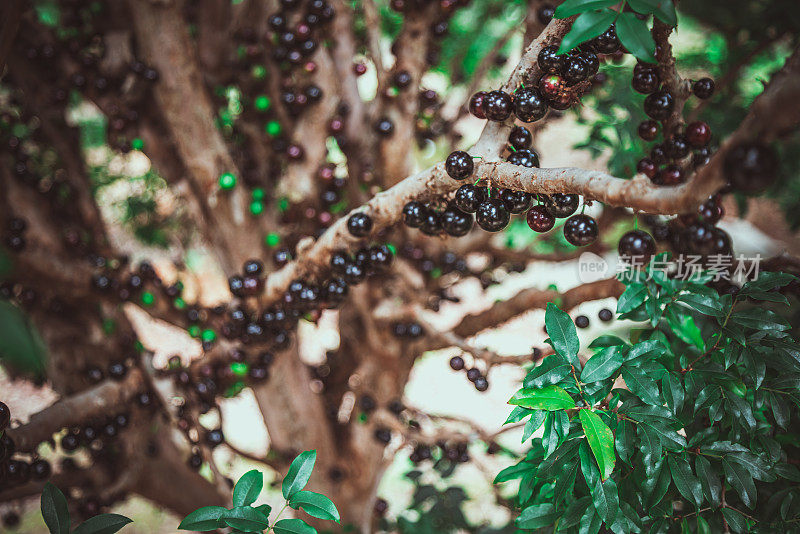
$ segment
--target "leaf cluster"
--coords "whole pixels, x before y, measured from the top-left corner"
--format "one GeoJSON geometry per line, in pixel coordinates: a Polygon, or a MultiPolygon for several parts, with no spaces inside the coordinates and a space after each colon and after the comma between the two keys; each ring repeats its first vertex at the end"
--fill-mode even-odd
{"type": "Polygon", "coordinates": [[[300,518],[279,519],[283,511],[287,507],[302,511],[315,518],[340,522],[340,515],[334,504],[328,497],[315,492],[304,490],[310,479],[316,460],[316,450],[302,452],[293,460],[282,483],[282,492],[285,502],[283,509],[278,513],[274,521],[270,522],[271,507],[265,504],[253,506],[263,489],[263,474],[256,470],[252,470],[244,474],[234,486],[232,508],[228,509],[221,506],[209,506],[203,507],[189,514],[179,525],[179,530],[204,531],[213,531],[220,528],[231,527],[233,533],[273,532],[277,534],[316,534],[317,530],[300,518]]]}
{"type": "Polygon", "coordinates": [[[644,327],[631,329],[628,340],[612,335],[601,335],[585,348],[591,353],[583,364],[578,356],[581,348],[573,321],[553,304],[547,306],[545,324],[554,353],[530,371],[509,403],[515,406],[506,423],[526,420],[523,439],[531,444],[524,459],[498,474],[496,483],[520,480],[516,500],[522,511],[516,523],[521,530],[547,529],[562,532],[599,533],[604,526],[614,532],[722,532],[726,523],[732,532],[797,532],[800,521],[800,471],[790,460],[797,457],[800,434],[796,409],[800,406],[800,345],[790,335],[790,324],[772,308],[789,303],[778,289],[794,280],[792,275],[766,272],[743,286],[735,296],[719,294],[708,286],[708,274],[688,280],[673,279],[660,272],[631,271],[620,277],[627,287],[618,302],[619,319],[635,321],[644,327]]]}

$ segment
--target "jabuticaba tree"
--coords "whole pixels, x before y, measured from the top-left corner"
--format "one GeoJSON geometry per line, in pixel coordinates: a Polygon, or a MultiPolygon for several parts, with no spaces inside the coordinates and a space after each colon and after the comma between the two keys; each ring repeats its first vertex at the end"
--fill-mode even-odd
{"type": "MultiPolygon", "coordinates": [[[[733,309],[759,298],[775,307],[797,292],[797,282],[780,275],[770,287],[750,286],[738,297],[742,281],[642,282],[640,270],[658,253],[699,256],[705,262],[734,256],[731,237],[717,223],[729,211],[769,197],[776,225],[799,221],[800,7],[793,1],[680,2],[680,19],[709,37],[701,51],[674,52],[670,42],[679,20],[673,3],[650,1],[363,0],[11,1],[0,6],[0,200],[3,276],[0,294],[4,336],[15,331],[14,343],[0,340],[1,361],[12,378],[48,383],[61,398],[23,423],[0,402],[0,504],[40,496],[47,480],[63,490],[76,519],[93,516],[135,493],[182,517],[205,505],[231,505],[231,482],[216,468],[211,451],[228,445],[220,426],[203,427],[222,399],[252,388],[270,437],[270,452],[252,460],[283,475],[298,452],[315,449],[317,469],[309,487],[332,498],[344,524],[360,532],[472,530],[456,506],[451,524],[438,506],[418,509],[419,522],[382,520],[388,504],[376,494],[388,460],[404,448],[419,467],[468,462],[482,441],[482,453],[515,455],[467,419],[429,417],[404,403],[404,389],[417,356],[451,346],[463,352],[448,362],[480,391],[488,390],[492,366],[514,365],[532,368],[509,421],[529,416],[545,430],[516,472],[524,479],[517,499],[497,498],[521,517],[518,528],[535,530],[562,522],[565,531],[666,531],[677,528],[701,532],[763,528],[780,515],[786,526],[799,519],[796,464],[798,390],[797,348],[780,319],[759,336],[756,316],[733,309]],[[500,355],[474,343],[472,336],[553,302],[565,313],[586,301],[621,297],[620,319],[649,320],[662,345],[698,358],[661,362],[671,397],[662,397],[660,369],[621,365],[637,345],[603,339],[602,363],[576,351],[573,321],[548,309],[549,348],[520,347],[518,356],[500,355]],[[526,289],[442,331],[424,319],[453,297],[452,285],[475,277],[485,289],[536,261],[562,261],[617,248],[635,274],[587,283],[566,291],[526,289]],[[144,193],[131,192],[119,217],[149,248],[133,248],[117,239],[99,193],[117,178],[96,159],[99,150],[107,160],[137,152],[150,161],[144,193]],[[588,138],[568,140],[595,155],[609,155],[607,170],[541,167],[536,135],[569,113],[588,126],[588,138]],[[192,335],[202,344],[202,356],[177,355],[158,368],[124,310],[133,306],[192,335]],[[227,301],[209,307],[185,290],[184,244],[205,246],[229,281],[227,301]],[[298,357],[297,325],[336,310],[340,343],[322,366],[308,366],[298,357]],[[633,428],[648,413],[657,420],[644,470],[658,479],[655,491],[640,473],[633,428]],[[700,391],[694,370],[729,347],[703,384],[729,372],[738,386],[736,400],[724,402],[727,386],[700,391]],[[726,417],[746,417],[747,427],[724,425],[726,449],[703,448],[696,437],[726,417]],[[677,456],[716,451],[736,457],[722,466],[681,464],[677,456]],[[177,277],[140,255],[154,246],[170,247],[177,277]],[[784,476],[767,509],[742,471],[747,459],[760,490],[784,476]],[[772,349],[782,351],[784,381],[765,394],[758,388],[778,380],[775,365],[759,374],[772,349]],[[513,248],[497,236],[520,225],[534,246],[513,248]],[[485,125],[472,146],[461,140],[466,116],[485,125]],[[444,75],[452,85],[439,94],[422,81],[429,70],[444,75]],[[684,293],[691,312],[726,318],[717,325],[672,307],[684,293]],[[156,194],[169,195],[176,208],[166,216],[157,206],[156,194]],[[560,494],[546,478],[522,473],[546,464],[560,494]],[[433,148],[437,163],[423,169],[420,147],[433,148]],[[549,405],[531,392],[534,387],[556,388],[549,405]],[[374,77],[375,97],[365,95],[362,76],[374,77]],[[89,104],[102,121],[76,119],[89,104]],[[563,477],[549,454],[565,452],[563,477]],[[614,470],[614,436],[625,477],[614,470]],[[732,372],[738,365],[756,370],[756,378],[732,372]],[[475,254],[486,258],[479,270],[466,260],[475,254]],[[751,322],[736,328],[738,313],[751,322]]],[[[800,264],[789,254],[763,261],[762,270],[797,274],[800,264]]],[[[19,520],[12,508],[3,508],[5,528],[19,520]]],[[[590,320],[582,314],[573,320],[582,329],[590,320]]],[[[601,323],[616,317],[604,308],[601,323]]]]}

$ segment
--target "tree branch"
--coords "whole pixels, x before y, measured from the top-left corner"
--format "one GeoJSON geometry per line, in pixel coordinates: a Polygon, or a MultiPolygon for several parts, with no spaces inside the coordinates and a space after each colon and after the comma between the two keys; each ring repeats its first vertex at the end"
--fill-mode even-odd
{"type": "Polygon", "coordinates": [[[32,416],[27,424],[7,431],[14,440],[18,451],[31,452],[41,443],[49,439],[62,428],[74,426],[91,419],[105,416],[117,409],[122,409],[135,394],[139,392],[144,384],[142,373],[137,369],[131,369],[125,379],[119,382],[108,380],[92,388],[60,400],[32,416]]]}

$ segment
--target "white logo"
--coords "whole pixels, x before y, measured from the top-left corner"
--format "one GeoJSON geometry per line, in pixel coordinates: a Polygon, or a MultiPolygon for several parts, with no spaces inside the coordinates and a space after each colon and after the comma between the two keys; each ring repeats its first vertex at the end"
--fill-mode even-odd
{"type": "Polygon", "coordinates": [[[582,284],[589,283],[601,280],[609,277],[611,267],[607,261],[602,257],[594,253],[588,251],[581,254],[578,261],[578,277],[582,284]]]}

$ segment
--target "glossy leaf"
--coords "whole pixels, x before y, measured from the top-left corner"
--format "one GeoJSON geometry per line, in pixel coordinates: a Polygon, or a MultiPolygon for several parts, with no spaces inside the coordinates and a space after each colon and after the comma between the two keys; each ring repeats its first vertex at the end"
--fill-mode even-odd
{"type": "Polygon", "coordinates": [[[334,504],[329,498],[321,494],[309,491],[300,491],[293,496],[289,501],[289,505],[295,509],[301,508],[307,513],[313,517],[325,520],[340,521],[339,513],[334,504]]]}
{"type": "Polygon", "coordinates": [[[263,474],[256,470],[251,470],[243,475],[236,484],[234,488],[232,500],[234,507],[251,505],[257,499],[263,488],[263,474]]]}
{"type": "Polygon", "coordinates": [[[126,517],[118,514],[102,514],[88,519],[79,525],[73,532],[73,534],[113,534],[117,532],[134,521],[126,517]]]}
{"type": "Polygon", "coordinates": [[[616,458],[614,448],[614,436],[611,430],[602,420],[597,414],[589,410],[580,410],[580,421],[589,445],[600,470],[601,476],[603,480],[607,479],[613,472],[616,458]]]}
{"type": "Polygon", "coordinates": [[[701,504],[703,500],[702,489],[700,482],[694,475],[688,462],[682,458],[671,455],[668,458],[668,464],[674,484],[682,496],[697,506],[701,504]]]}
{"type": "Polygon", "coordinates": [[[70,524],[70,516],[67,501],[63,493],[56,486],[49,482],[47,482],[44,487],[41,497],[41,511],[43,519],[51,534],[69,534],[70,524]]]}
{"type": "Polygon", "coordinates": [[[509,404],[516,405],[531,409],[540,410],[546,410],[550,411],[567,409],[576,407],[575,401],[572,398],[565,390],[557,386],[548,386],[540,389],[525,388],[518,391],[513,396],[508,402],[509,404]]]}
{"type": "Polygon", "coordinates": [[[317,530],[300,519],[282,519],[275,524],[272,531],[276,534],[317,534],[317,530]]]}
{"type": "Polygon", "coordinates": [[[575,365],[581,364],[577,360],[577,356],[580,346],[576,328],[574,323],[570,316],[552,303],[548,302],[545,314],[545,324],[550,341],[556,353],[575,365]]]}
{"type": "Polygon", "coordinates": [[[282,483],[282,493],[285,499],[289,499],[307,485],[314,467],[316,459],[316,449],[310,451],[306,451],[297,456],[292,462],[285,478],[282,483]]]}
{"type": "Polygon", "coordinates": [[[609,478],[603,481],[599,480],[591,489],[592,498],[595,509],[602,519],[608,524],[612,522],[619,509],[619,499],[617,486],[613,479],[609,478]]]}
{"type": "Polygon", "coordinates": [[[581,13],[603,8],[612,7],[620,2],[617,0],[567,0],[557,7],[554,14],[554,18],[566,18],[581,13]]]}
{"type": "Polygon", "coordinates": [[[225,525],[221,520],[223,514],[229,511],[225,508],[220,506],[206,506],[192,512],[181,522],[178,528],[181,530],[202,531],[206,531],[215,530],[225,525]]]}
{"type": "Polygon", "coordinates": [[[269,520],[263,513],[253,508],[246,506],[234,508],[225,512],[221,518],[224,523],[230,527],[245,532],[260,532],[269,526],[269,520]]]}
{"type": "Polygon", "coordinates": [[[655,43],[650,32],[646,21],[638,19],[634,13],[621,13],[616,21],[616,27],[617,35],[621,43],[637,58],[644,61],[652,63],[656,63],[655,52],[655,43]]]}
{"type": "Polygon", "coordinates": [[[599,351],[590,358],[586,363],[580,375],[581,382],[590,383],[604,380],[613,376],[622,365],[623,361],[623,356],[617,347],[607,347],[599,351]]]}
{"type": "Polygon", "coordinates": [[[616,16],[615,12],[608,9],[600,11],[591,11],[582,13],[574,22],[570,30],[563,38],[557,53],[562,54],[570,51],[582,43],[596,37],[606,31],[613,22],[616,16]]]}

